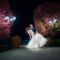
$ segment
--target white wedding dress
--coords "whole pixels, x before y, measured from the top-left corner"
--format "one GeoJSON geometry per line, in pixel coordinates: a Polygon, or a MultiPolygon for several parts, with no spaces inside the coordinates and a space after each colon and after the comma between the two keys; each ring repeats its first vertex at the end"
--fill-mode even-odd
{"type": "Polygon", "coordinates": [[[31,33],[32,37],[27,46],[25,47],[28,48],[38,48],[42,47],[46,44],[47,40],[48,39],[46,39],[40,34],[37,32],[34,36],[34,32],[31,30],[28,31],[31,33]]]}

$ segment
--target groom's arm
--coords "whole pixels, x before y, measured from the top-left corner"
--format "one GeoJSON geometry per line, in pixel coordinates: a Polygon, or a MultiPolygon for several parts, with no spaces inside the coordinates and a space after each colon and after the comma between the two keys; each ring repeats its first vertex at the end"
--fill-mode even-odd
{"type": "Polygon", "coordinates": [[[35,34],[37,32],[37,28],[35,26],[35,34]]]}
{"type": "Polygon", "coordinates": [[[34,35],[35,35],[37,31],[36,26],[34,29],[34,35]]]}

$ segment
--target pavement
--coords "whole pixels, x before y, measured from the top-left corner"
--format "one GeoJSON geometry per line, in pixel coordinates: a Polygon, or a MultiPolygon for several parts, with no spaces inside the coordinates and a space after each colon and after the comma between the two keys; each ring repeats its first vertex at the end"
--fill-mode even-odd
{"type": "Polygon", "coordinates": [[[24,48],[27,46],[25,45],[19,45],[21,46],[17,49],[13,49],[2,53],[0,53],[0,60],[60,60],[60,47],[43,47],[39,49],[30,49],[24,48]]]}

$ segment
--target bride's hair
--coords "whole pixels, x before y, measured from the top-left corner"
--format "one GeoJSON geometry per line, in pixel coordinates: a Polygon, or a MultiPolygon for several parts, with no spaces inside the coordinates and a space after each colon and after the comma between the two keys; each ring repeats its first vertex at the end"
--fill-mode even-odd
{"type": "Polygon", "coordinates": [[[26,27],[26,31],[27,31],[31,28],[28,27],[26,27]]]}
{"type": "Polygon", "coordinates": [[[26,27],[26,34],[27,32],[30,28],[28,27],[26,27]]]}

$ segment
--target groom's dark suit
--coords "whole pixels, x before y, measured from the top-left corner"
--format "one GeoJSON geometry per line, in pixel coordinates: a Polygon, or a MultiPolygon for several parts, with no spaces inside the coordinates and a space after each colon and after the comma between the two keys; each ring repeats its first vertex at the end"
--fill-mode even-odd
{"type": "MultiPolygon", "coordinates": [[[[32,30],[35,34],[37,31],[37,29],[35,28],[30,28],[30,30],[32,30]]],[[[31,37],[32,39],[32,36],[31,37]]]]}
{"type": "Polygon", "coordinates": [[[37,31],[37,29],[35,28],[30,28],[30,30],[32,30],[35,34],[37,31]]]}

